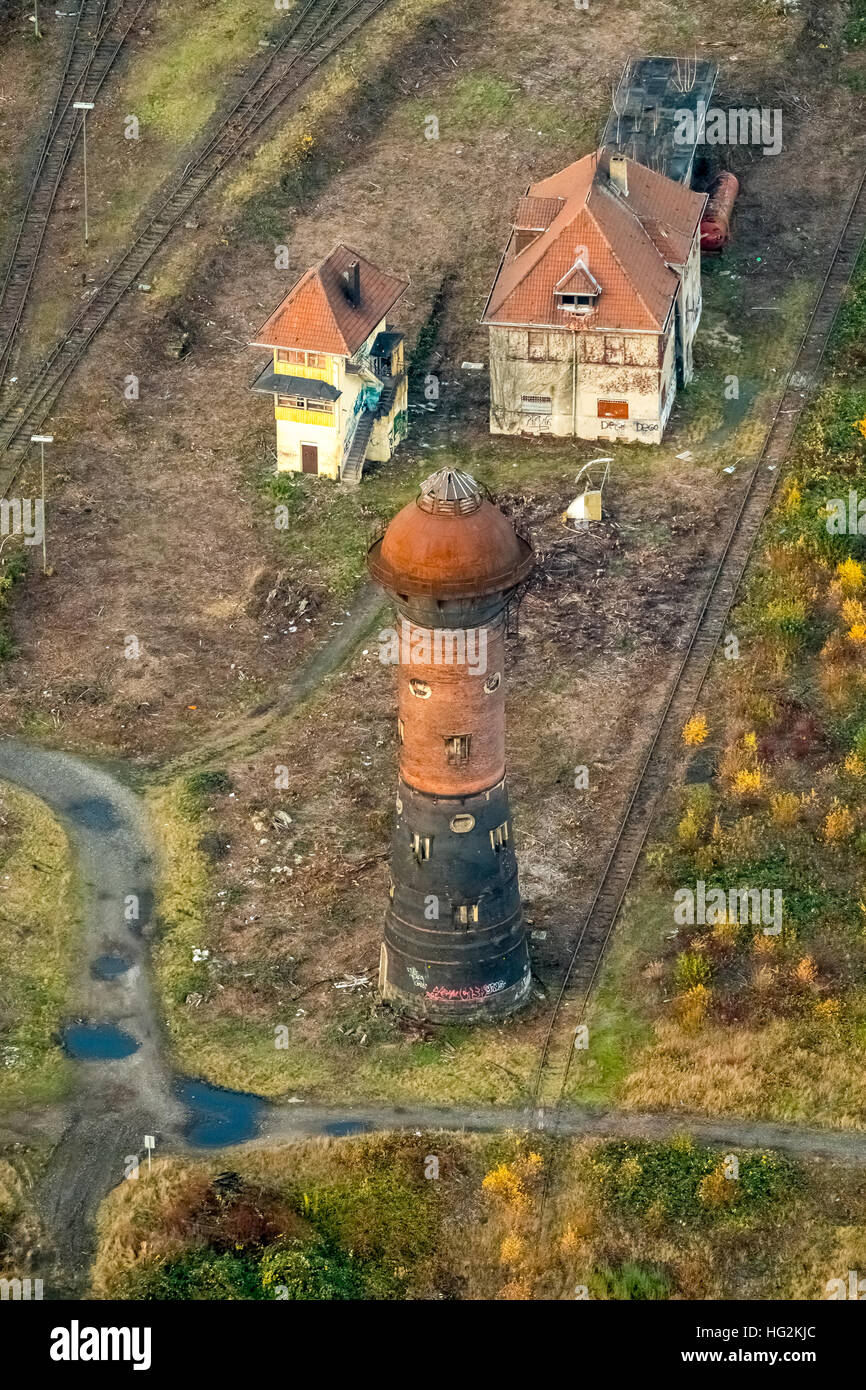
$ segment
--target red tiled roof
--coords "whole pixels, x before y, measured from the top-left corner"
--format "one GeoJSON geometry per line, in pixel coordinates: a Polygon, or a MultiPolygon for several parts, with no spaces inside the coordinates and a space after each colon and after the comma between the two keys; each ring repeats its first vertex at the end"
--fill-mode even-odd
{"type": "Polygon", "coordinates": [[[563,199],[559,197],[542,198],[531,196],[525,196],[518,201],[512,226],[519,230],[546,230],[563,205],[563,199]]]}
{"type": "Polygon", "coordinates": [[[601,328],[662,331],[678,289],[679,277],[670,267],[683,265],[696,234],[706,197],[635,162],[627,160],[628,196],[613,190],[608,179],[609,156],[605,151],[585,156],[557,174],[532,186],[521,204],[560,201],[560,208],[546,229],[525,249],[517,253],[513,232],[485,310],[483,323],[554,326],[572,329],[601,328]],[[557,306],[553,291],[575,266],[580,259],[602,289],[594,312],[579,317],[557,306]]]}
{"type": "Polygon", "coordinates": [[[318,265],[307,271],[294,286],[259,331],[252,345],[274,348],[291,348],[351,357],[390,310],[408,286],[409,282],[379,268],[358,253],[340,244],[318,265]],[[355,306],[347,296],[345,274],[356,261],[359,267],[360,302],[355,306]]]}

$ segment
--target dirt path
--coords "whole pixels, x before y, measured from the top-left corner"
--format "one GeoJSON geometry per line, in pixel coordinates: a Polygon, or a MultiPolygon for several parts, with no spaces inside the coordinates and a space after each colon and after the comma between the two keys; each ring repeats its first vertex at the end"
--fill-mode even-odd
{"type": "Polygon", "coordinates": [[[241,1147],[259,1147],[315,1136],[404,1129],[485,1132],[531,1129],[560,1136],[662,1140],[683,1132],[705,1143],[738,1148],[775,1149],[802,1156],[856,1164],[866,1163],[866,1131],[824,1129],[731,1117],[718,1118],[674,1112],[652,1113],[611,1109],[564,1107],[556,1115],[514,1107],[359,1106],[359,1107],[301,1105],[269,1107],[264,1115],[260,1135],[241,1147]]]}
{"type": "Polygon", "coordinates": [[[312,655],[297,675],[267,703],[252,710],[226,734],[206,740],[189,753],[160,764],[153,779],[162,783],[188,771],[206,769],[216,761],[249,753],[261,746],[275,724],[313,694],[320,685],[343,665],[387,608],[388,602],[380,590],[367,580],[356,593],[345,622],[312,655]]]}
{"type": "MultiPolygon", "coordinates": [[[[63,1116],[65,1123],[39,1192],[39,1201],[61,1268],[74,1274],[86,1265],[91,1217],[106,1191],[124,1176],[124,1159],[142,1149],[144,1134],[154,1129],[175,1131],[184,1114],[172,1095],[148,968],[147,939],[153,902],[152,865],[147,837],[137,798],[99,768],[64,754],[30,747],[13,739],[0,739],[0,776],[39,796],[59,818],[69,837],[78,872],[82,921],[78,972],[71,991],[71,1014],[98,1024],[117,1025],[139,1045],[130,1056],[110,1061],[95,1060],[77,1063],[76,1091],[63,1116]],[[112,979],[98,978],[93,964],[106,955],[121,957],[128,967],[112,979]]],[[[20,1129],[23,1117],[14,1119],[20,1129]]]]}

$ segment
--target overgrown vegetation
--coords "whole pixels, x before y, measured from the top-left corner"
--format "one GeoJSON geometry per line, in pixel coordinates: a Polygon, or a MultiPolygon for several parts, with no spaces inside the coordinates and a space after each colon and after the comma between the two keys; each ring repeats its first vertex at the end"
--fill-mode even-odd
{"type": "Polygon", "coordinates": [[[0,784],[0,1031],[0,1106],[7,1107],[57,1100],[69,1082],[69,1064],[55,1037],[67,1002],[67,993],[76,956],[79,907],[68,842],[65,833],[41,801],[7,784],[0,784]]]}
{"type": "MultiPolygon", "coordinates": [[[[655,1019],[655,1041],[639,1054],[627,1079],[617,1078],[619,1096],[639,1105],[673,1103],[862,1124],[859,1072],[866,1035],[866,998],[861,985],[866,962],[866,909],[863,902],[862,856],[866,841],[863,795],[866,778],[866,525],[858,510],[866,444],[863,328],[866,324],[866,260],[859,265],[830,347],[831,377],[811,408],[729,629],[737,645],[731,659],[717,658],[699,711],[683,731],[684,746],[698,749],[696,779],[677,792],[675,810],[648,856],[643,889],[620,933],[635,932],[640,943],[629,964],[641,1008],[655,1019]],[[701,884],[708,905],[703,921],[674,916],[675,893],[701,884]]],[[[578,1063],[577,1094],[590,1074],[578,1063]]]]}
{"type": "Polygon", "coordinates": [[[231,1172],[220,1172],[218,1159],[206,1164],[172,1159],[155,1164],[152,1176],[116,1188],[101,1208],[93,1290],[97,1298],[164,1299],[548,1299],[657,1300],[672,1298],[822,1298],[828,1278],[863,1260],[866,1187],[857,1172],[812,1169],[770,1152],[710,1150],[682,1136],[665,1143],[545,1141],[543,1154],[520,1135],[464,1136],[440,1133],[309,1141],[280,1149],[233,1153],[231,1172]]]}

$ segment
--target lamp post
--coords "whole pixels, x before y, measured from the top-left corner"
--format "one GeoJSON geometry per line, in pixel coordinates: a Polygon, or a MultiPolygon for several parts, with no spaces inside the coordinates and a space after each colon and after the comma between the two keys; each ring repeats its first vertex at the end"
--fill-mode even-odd
{"type": "Polygon", "coordinates": [[[50,444],[54,442],[54,436],[35,434],[30,436],[30,443],[39,443],[41,455],[41,495],[43,507],[43,533],[42,540],[43,562],[43,574],[47,573],[46,535],[44,514],[45,504],[45,459],[44,448],[46,443],[50,444]]]}
{"type": "Polygon", "coordinates": [[[38,0],[34,0],[34,14],[28,18],[34,23],[34,37],[38,39],[42,37],[39,27],[38,4],[38,0]]]}
{"type": "Polygon", "coordinates": [[[84,242],[87,247],[89,240],[88,209],[87,164],[86,129],[87,112],[94,109],[94,103],[78,101],[73,103],[73,108],[83,111],[82,122],[84,193],[84,242]]]}

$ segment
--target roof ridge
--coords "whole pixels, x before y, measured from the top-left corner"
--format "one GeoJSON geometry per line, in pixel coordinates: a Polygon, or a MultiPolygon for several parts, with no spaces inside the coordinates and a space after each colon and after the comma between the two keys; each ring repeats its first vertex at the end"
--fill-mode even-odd
{"type": "MultiPolygon", "coordinates": [[[[623,264],[610,238],[605,232],[592,210],[588,198],[586,206],[588,215],[605,241],[612,257],[632,288],[634,293],[650,319],[655,322],[657,317],[645,299],[635,277],[631,275],[623,264]]],[[[639,227],[646,241],[653,252],[667,269],[669,268],[637,215],[630,207],[627,210],[639,227]]],[[[606,193],[611,198],[613,205],[621,205],[622,201],[600,185],[592,184],[602,193],[606,193]]]]}

